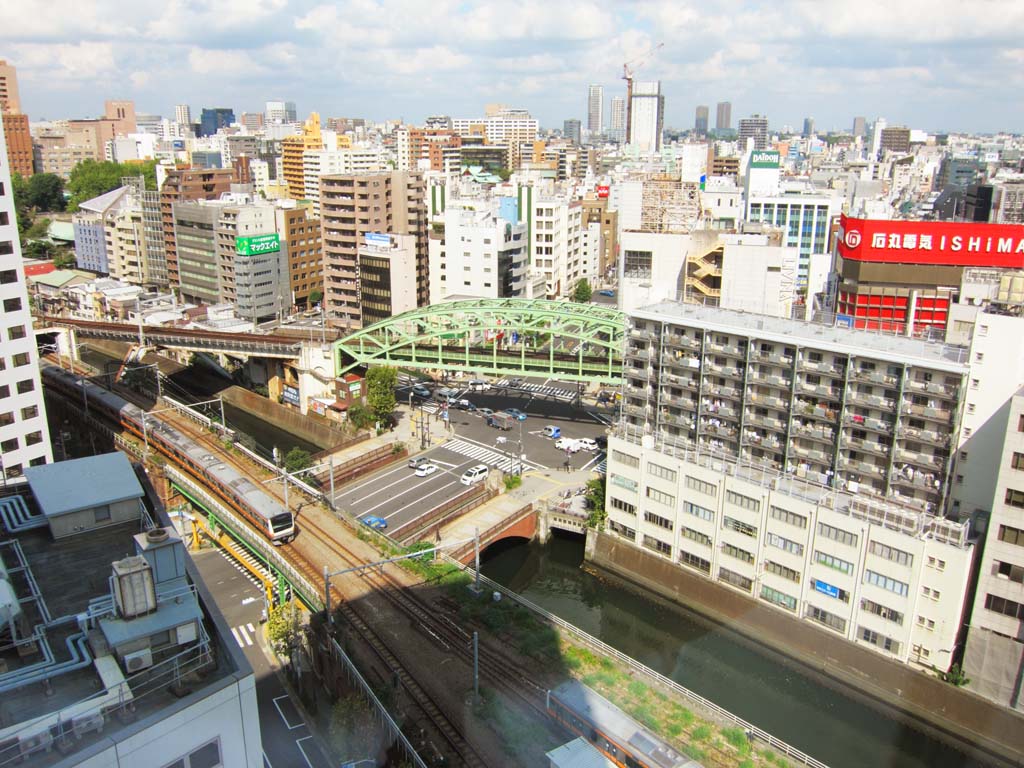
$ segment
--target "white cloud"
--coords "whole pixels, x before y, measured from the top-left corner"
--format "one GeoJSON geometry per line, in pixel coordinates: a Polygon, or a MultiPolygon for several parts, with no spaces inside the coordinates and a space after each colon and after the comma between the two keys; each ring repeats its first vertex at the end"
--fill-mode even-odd
{"type": "Polygon", "coordinates": [[[215,75],[219,77],[229,77],[239,75],[251,75],[264,69],[249,52],[237,50],[226,50],[204,49],[193,47],[188,54],[188,63],[192,72],[202,75],[215,75]]]}

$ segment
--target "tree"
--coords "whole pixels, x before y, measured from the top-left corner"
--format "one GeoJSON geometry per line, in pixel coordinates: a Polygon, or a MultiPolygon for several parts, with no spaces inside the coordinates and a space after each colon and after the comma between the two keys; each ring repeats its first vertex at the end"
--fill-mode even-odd
{"type": "Polygon", "coordinates": [[[52,212],[63,211],[66,205],[63,181],[60,176],[52,173],[39,173],[29,177],[27,184],[27,204],[32,208],[38,211],[52,212]]]}
{"type": "Polygon", "coordinates": [[[34,240],[39,240],[47,237],[49,228],[51,221],[49,218],[43,217],[35,220],[32,224],[23,234],[23,241],[34,240]]]}
{"type": "Polygon", "coordinates": [[[281,604],[270,611],[267,622],[268,638],[275,653],[287,656],[290,660],[297,647],[300,629],[300,621],[301,609],[293,602],[281,604]]]}
{"type": "Polygon", "coordinates": [[[284,462],[285,472],[292,473],[308,468],[312,465],[312,461],[310,453],[298,447],[294,447],[285,455],[284,462]]]}
{"type": "Polygon", "coordinates": [[[956,687],[960,687],[965,686],[970,683],[970,678],[967,677],[959,663],[952,665],[948,672],[939,672],[939,675],[942,680],[956,687]]]}
{"type": "Polygon", "coordinates": [[[80,163],[71,171],[67,187],[72,196],[69,206],[69,210],[76,210],[79,204],[93,198],[119,188],[123,177],[143,175],[147,189],[155,189],[155,161],[121,164],[109,161],[101,162],[87,160],[80,163]]]}
{"type": "Polygon", "coordinates": [[[32,225],[33,214],[28,201],[29,196],[28,191],[28,183],[24,178],[17,174],[12,174],[12,191],[15,205],[18,229],[21,235],[32,225]]]}
{"type": "Polygon", "coordinates": [[[572,301],[579,303],[586,303],[590,301],[592,296],[592,289],[587,279],[581,278],[576,284],[573,290],[572,297],[572,301]]]}
{"type": "Polygon", "coordinates": [[[347,413],[349,422],[357,429],[367,429],[373,426],[375,419],[374,414],[366,407],[359,403],[354,403],[348,409],[347,413]]]}
{"type": "Polygon", "coordinates": [[[308,303],[311,307],[321,302],[323,297],[323,292],[318,289],[315,289],[310,292],[308,299],[308,303]]]}
{"type": "Polygon", "coordinates": [[[367,374],[367,403],[376,420],[383,423],[390,421],[396,405],[395,390],[397,383],[397,373],[396,368],[385,366],[370,368],[367,374]]]}
{"type": "Polygon", "coordinates": [[[585,497],[590,508],[587,522],[588,526],[602,530],[607,516],[605,506],[606,483],[604,475],[597,478],[589,480],[586,484],[587,491],[585,497]]]}

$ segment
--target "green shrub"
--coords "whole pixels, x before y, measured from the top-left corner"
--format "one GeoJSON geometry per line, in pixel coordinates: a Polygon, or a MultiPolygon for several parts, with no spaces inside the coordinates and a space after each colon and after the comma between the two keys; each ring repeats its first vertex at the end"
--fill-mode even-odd
{"type": "Polygon", "coordinates": [[[743,755],[749,754],[752,748],[744,730],[738,727],[733,727],[729,728],[722,728],[720,731],[721,735],[735,748],[743,755]]]}
{"type": "Polygon", "coordinates": [[[705,741],[711,736],[712,732],[710,726],[703,724],[694,729],[690,737],[695,741],[705,741]]]}
{"type": "Polygon", "coordinates": [[[648,690],[647,686],[639,681],[635,680],[629,683],[628,688],[629,693],[634,696],[640,698],[646,697],[648,690]]]}

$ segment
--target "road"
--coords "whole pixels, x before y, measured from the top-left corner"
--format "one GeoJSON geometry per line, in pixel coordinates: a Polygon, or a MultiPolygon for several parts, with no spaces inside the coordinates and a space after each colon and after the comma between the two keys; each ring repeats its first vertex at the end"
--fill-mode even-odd
{"type": "Polygon", "coordinates": [[[271,662],[271,651],[266,648],[260,621],[264,605],[261,591],[246,572],[216,549],[206,549],[191,555],[218,607],[231,627],[233,639],[240,647],[254,670],[262,739],[264,768],[330,768],[333,764],[321,751],[298,710],[281,683],[271,662]]]}
{"type": "MultiPolygon", "coordinates": [[[[508,472],[523,471],[554,472],[563,469],[567,460],[572,469],[597,468],[604,463],[604,453],[581,452],[570,456],[556,448],[553,441],[543,436],[544,425],[560,426],[563,435],[574,438],[595,437],[607,434],[607,418],[591,409],[580,409],[573,405],[576,395],[574,385],[542,380],[527,380],[518,388],[495,387],[485,392],[469,392],[455,384],[450,387],[479,408],[488,408],[497,411],[512,407],[527,413],[529,417],[506,432],[488,426],[480,412],[448,408],[449,423],[443,417],[443,409],[435,402],[415,403],[417,430],[424,422],[434,443],[446,436],[446,441],[422,453],[437,467],[437,472],[421,478],[405,463],[382,470],[345,487],[335,497],[335,505],[361,518],[372,516],[386,520],[388,528],[393,530],[426,513],[466,490],[459,480],[466,469],[481,463],[508,472]]],[[[400,402],[408,402],[408,387],[400,387],[397,395],[400,402]]]]}

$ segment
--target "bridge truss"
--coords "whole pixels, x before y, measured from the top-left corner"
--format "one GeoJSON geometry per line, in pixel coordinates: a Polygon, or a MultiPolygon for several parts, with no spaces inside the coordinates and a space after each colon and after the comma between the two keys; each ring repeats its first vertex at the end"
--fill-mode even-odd
{"type": "Polygon", "coordinates": [[[382,321],[335,342],[334,355],[337,377],[359,366],[384,365],[416,369],[454,371],[493,375],[519,375],[554,377],[567,381],[619,383],[626,316],[617,310],[603,306],[562,301],[519,299],[477,299],[450,302],[418,308],[382,321]]]}

